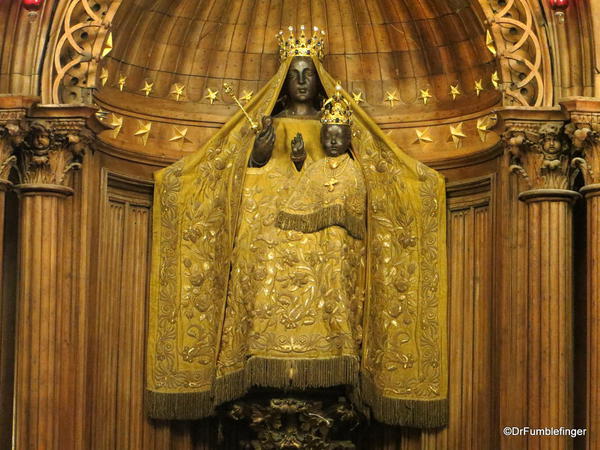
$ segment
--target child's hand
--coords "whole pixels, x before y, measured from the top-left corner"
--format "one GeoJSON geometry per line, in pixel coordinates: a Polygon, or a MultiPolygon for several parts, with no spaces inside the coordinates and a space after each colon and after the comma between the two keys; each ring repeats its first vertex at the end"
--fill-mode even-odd
{"type": "Polygon", "coordinates": [[[306,157],[306,153],[304,147],[304,142],[301,134],[297,133],[293,140],[291,141],[292,151],[291,157],[294,162],[304,161],[306,157]]]}

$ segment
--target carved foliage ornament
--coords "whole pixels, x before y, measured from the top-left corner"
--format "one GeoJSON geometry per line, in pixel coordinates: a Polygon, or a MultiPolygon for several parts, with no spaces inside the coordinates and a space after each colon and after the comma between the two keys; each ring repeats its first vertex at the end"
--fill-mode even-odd
{"type": "Polygon", "coordinates": [[[581,170],[586,185],[600,184],[600,114],[594,113],[571,113],[571,122],[564,128],[572,143],[574,152],[574,157],[572,163],[574,168],[581,170]]]}
{"type": "Polygon", "coordinates": [[[20,130],[21,132],[19,125],[15,123],[7,123],[5,124],[0,124],[0,185],[10,184],[8,180],[11,168],[15,166],[16,162],[16,157],[13,152],[13,149],[15,144],[19,138],[20,130]]]}
{"type": "Polygon", "coordinates": [[[86,130],[69,129],[73,124],[61,123],[59,128],[45,121],[35,121],[25,127],[25,131],[15,142],[17,150],[18,160],[17,169],[21,185],[64,185],[67,174],[72,170],[76,170],[80,168],[85,149],[91,141],[91,137],[86,130]]]}
{"type": "Polygon", "coordinates": [[[347,437],[351,431],[360,425],[360,417],[349,402],[342,397],[336,402],[326,402],[292,397],[290,398],[273,398],[261,401],[242,401],[231,404],[227,411],[227,416],[236,421],[248,423],[255,436],[250,442],[239,442],[245,448],[265,450],[290,449],[339,450],[352,450],[356,448],[350,440],[335,440],[335,435],[347,437]]]}
{"type": "Polygon", "coordinates": [[[544,123],[532,122],[509,122],[507,124],[507,131],[502,135],[509,164],[509,170],[525,178],[529,189],[570,189],[570,177],[572,170],[570,164],[570,150],[562,135],[562,122],[548,122],[544,123]]]}

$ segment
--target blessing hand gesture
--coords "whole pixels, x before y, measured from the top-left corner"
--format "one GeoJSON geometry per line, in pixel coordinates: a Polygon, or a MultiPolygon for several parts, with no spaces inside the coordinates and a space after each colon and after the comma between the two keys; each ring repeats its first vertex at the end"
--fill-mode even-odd
{"type": "Polygon", "coordinates": [[[262,129],[255,139],[251,161],[251,166],[255,166],[260,167],[266,164],[270,158],[272,153],[275,141],[275,133],[273,125],[272,118],[268,116],[264,116],[262,119],[262,129]]]}

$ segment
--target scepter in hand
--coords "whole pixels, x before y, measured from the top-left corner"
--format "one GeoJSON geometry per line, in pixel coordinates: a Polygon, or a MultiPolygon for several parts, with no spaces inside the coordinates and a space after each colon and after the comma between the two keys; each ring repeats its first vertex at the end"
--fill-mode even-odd
{"type": "Polygon", "coordinates": [[[225,82],[223,86],[225,93],[231,97],[235,102],[244,114],[250,125],[255,134],[258,134],[260,130],[258,124],[255,123],[249,115],[237,97],[233,92],[233,88],[231,83],[225,82]]]}

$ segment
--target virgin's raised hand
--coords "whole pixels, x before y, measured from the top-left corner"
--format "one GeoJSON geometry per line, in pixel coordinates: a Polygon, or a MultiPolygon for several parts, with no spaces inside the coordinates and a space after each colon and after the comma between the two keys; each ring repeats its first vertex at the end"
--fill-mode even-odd
{"type": "Polygon", "coordinates": [[[262,121],[262,129],[257,136],[254,143],[251,160],[251,165],[259,167],[266,164],[270,158],[272,153],[275,141],[275,133],[271,117],[267,116],[263,116],[262,121]]]}

